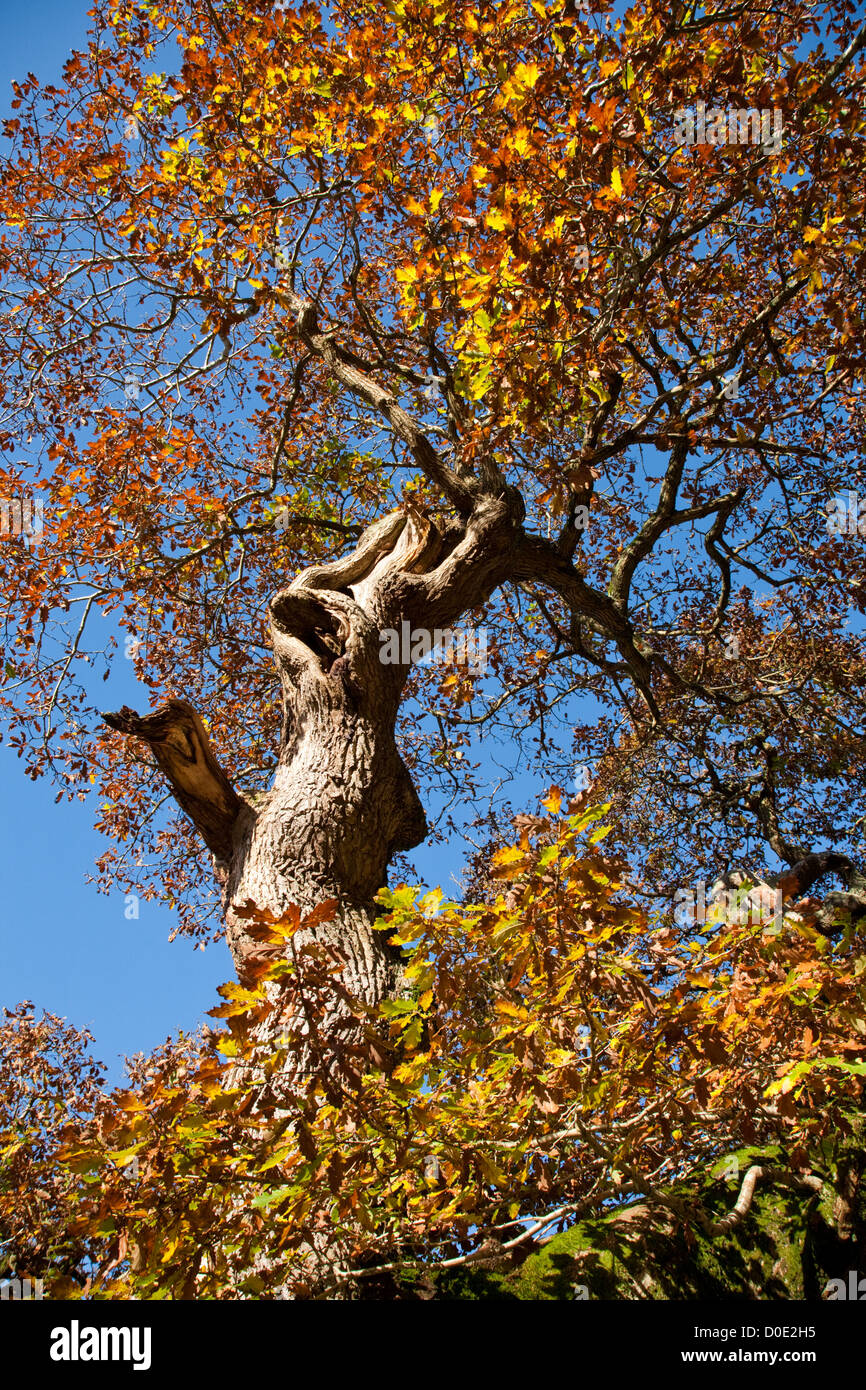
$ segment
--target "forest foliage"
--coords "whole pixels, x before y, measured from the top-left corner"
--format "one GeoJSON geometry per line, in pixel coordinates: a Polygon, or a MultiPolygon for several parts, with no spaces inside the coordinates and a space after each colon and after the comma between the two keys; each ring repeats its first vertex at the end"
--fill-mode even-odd
{"type": "Polygon", "coordinates": [[[85,1033],[27,1003],[7,1011],[0,1032],[0,1259],[57,1297],[238,1298],[427,1288],[461,1270],[512,1267],[555,1231],[641,1198],[683,1232],[717,1229],[698,1179],[744,1147],[774,1152],[775,1173],[808,1201],[832,1189],[840,1241],[855,1227],[866,1030],[863,989],[866,667],[862,657],[863,305],[866,301],[863,26],[850,0],[759,5],[636,0],[630,7],[556,0],[358,0],[352,6],[236,0],[95,0],[91,41],[50,85],[29,74],[16,85],[0,194],[3,718],[26,775],[53,777],[58,799],[89,796],[109,844],[97,868],[99,886],[166,902],[186,937],[219,932],[220,892],[193,824],[169,800],[151,749],[102,722],[93,685],[124,657],[153,702],[193,698],[240,805],[255,809],[273,780],[284,714],[265,601],[291,577],[331,563],[392,511],[436,537],[449,561],[465,547],[488,580],[461,619],[486,630],[487,671],[436,662],[409,672],[396,730],[401,755],[434,814],[433,843],[467,828],[484,835],[460,901],[415,887],[404,860],[380,895],[378,929],[401,953],[406,989],[374,1006],[346,991],[339,952],[312,939],[339,903],[275,915],[241,903],[256,948],[213,1012],[215,1025],[132,1060],[126,1089],[106,1089],[85,1033]],[[679,138],[698,102],[725,113],[781,113],[779,141],[679,138]],[[546,791],[537,816],[488,786],[479,733],[546,791]],[[738,897],[699,920],[674,915],[676,892],[740,866],[738,897]],[[360,1025],[339,1059],[316,1029],[335,997],[360,1025]],[[346,1257],[311,1284],[310,1254],[326,1236],[346,1257]],[[5,524],[39,493],[44,523],[36,537],[5,524]],[[810,891],[831,866],[850,891],[826,903],[810,891]],[[288,1095],[278,1079],[303,1055],[305,1079],[288,1095]],[[579,760],[588,783],[575,800],[565,795],[579,760]],[[830,853],[806,883],[796,867],[830,853]]]}

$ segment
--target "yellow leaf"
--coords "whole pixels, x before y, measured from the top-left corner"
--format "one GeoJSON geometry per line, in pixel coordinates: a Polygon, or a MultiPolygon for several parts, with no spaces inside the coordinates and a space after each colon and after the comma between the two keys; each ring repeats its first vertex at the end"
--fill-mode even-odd
{"type": "Polygon", "coordinates": [[[513,1018],[522,1021],[528,1020],[529,1015],[526,1009],[517,1006],[506,1000],[497,1000],[495,1006],[497,1012],[507,1017],[513,1018]]]}
{"type": "Polygon", "coordinates": [[[502,230],[511,225],[511,220],[506,210],[500,209],[494,209],[487,214],[485,220],[487,226],[494,230],[502,230]]]}
{"type": "Polygon", "coordinates": [[[513,79],[517,84],[526,88],[534,88],[538,80],[540,73],[538,65],[534,63],[526,64],[517,64],[513,75],[513,79]]]}
{"type": "Polygon", "coordinates": [[[497,851],[492,857],[491,863],[497,865],[501,865],[513,863],[524,858],[524,851],[516,847],[507,847],[497,851]]]}
{"type": "Polygon", "coordinates": [[[611,832],[612,826],[600,826],[588,838],[588,844],[595,845],[605,838],[611,832]]]}
{"type": "Polygon", "coordinates": [[[614,193],[617,198],[622,197],[623,187],[622,180],[620,172],[618,168],[614,166],[612,173],[611,184],[614,193]]]}

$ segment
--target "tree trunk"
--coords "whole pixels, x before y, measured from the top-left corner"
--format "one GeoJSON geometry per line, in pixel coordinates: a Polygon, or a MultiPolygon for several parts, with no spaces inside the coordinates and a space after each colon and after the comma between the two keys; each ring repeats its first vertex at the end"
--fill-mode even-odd
{"type": "MultiPolygon", "coordinates": [[[[301,930],[292,938],[296,956],[312,941],[327,948],[342,963],[341,987],[370,1007],[400,991],[399,958],[381,931],[374,931],[376,892],[385,884],[388,863],[395,850],[412,848],[427,832],[423,810],[394,740],[396,703],[386,698],[385,683],[371,670],[363,693],[336,660],[329,670],[309,673],[297,683],[286,681],[286,720],[279,761],[271,791],[238,816],[225,892],[227,937],[241,982],[258,945],[250,933],[250,908],[282,920],[294,906],[304,917],[329,899],[335,902],[333,917],[301,930]]],[[[317,1023],[319,1042],[345,1077],[358,1070],[351,1058],[361,1039],[358,1019],[336,994],[317,1023]]]]}
{"type": "MultiPolygon", "coordinates": [[[[396,715],[408,667],[381,662],[382,583],[441,550],[440,536],[430,526],[394,513],[368,529],[352,556],[305,572],[270,600],[271,636],[283,694],[283,722],[278,762],[271,790],[253,802],[238,797],[213,756],[200,718],[185,701],[173,699],[143,719],[127,708],[104,717],[111,727],[148,741],[175,794],[213,852],[223,891],[227,938],[242,983],[259,948],[250,924],[257,912],[283,919],[295,907],[303,917],[329,899],[335,902],[334,916],[294,936],[296,953],[312,941],[331,949],[344,962],[341,985],[365,1004],[374,1005],[400,991],[398,960],[381,932],[374,931],[376,893],[386,883],[387,865],[394,852],[418,845],[427,831],[423,809],[395,741],[396,715]]],[[[318,1029],[337,1060],[359,1039],[358,1021],[336,995],[318,1029]]]]}
{"type": "MultiPolygon", "coordinates": [[[[304,914],[329,898],[337,901],[335,918],[311,928],[312,939],[339,949],[345,955],[347,984],[372,1005],[399,987],[393,954],[372,927],[375,916],[374,895],[385,884],[388,861],[395,852],[417,846],[427,832],[423,809],[395,742],[395,723],[410,663],[383,661],[382,631],[420,624],[428,631],[449,627],[467,609],[486,600],[496,584],[519,568],[514,559],[523,507],[512,493],[481,499],[466,522],[452,522],[443,532],[418,513],[393,512],[367,529],[350,556],[306,571],[272,597],[269,607],[271,638],[283,695],[283,721],[277,766],[271,790],[253,802],[239,797],[215,759],[200,718],[185,700],[172,699],[143,719],[129,708],[103,716],[110,727],[148,742],[181,807],[189,814],[212,853],[223,888],[228,942],[241,980],[258,946],[248,924],[254,908],[281,917],[294,905],[304,914]]],[[[345,1022],[333,1017],[337,1046],[345,1022]]]]}

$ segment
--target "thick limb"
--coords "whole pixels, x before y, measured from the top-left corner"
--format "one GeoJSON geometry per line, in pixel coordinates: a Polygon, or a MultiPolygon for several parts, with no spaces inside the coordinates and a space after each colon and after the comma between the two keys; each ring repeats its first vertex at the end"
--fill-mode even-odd
{"type": "Polygon", "coordinates": [[[150,746],[158,765],[170,784],[177,802],[189,816],[208,847],[221,862],[231,858],[233,830],[243,804],[214,755],[201,719],[191,705],[181,699],[170,699],[149,715],[142,717],[128,707],[102,716],[108,726],[129,736],[140,738],[150,746]]]}

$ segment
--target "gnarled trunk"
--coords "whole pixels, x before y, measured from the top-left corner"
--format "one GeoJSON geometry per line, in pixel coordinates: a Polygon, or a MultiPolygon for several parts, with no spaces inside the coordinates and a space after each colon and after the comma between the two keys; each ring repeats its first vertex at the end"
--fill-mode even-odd
{"type": "MultiPolygon", "coordinates": [[[[469,516],[440,529],[416,512],[393,512],[365,530],[354,552],[332,563],[307,569],[272,597],[269,607],[271,638],[283,696],[283,719],[278,762],[270,791],[252,801],[238,796],[213,756],[201,719],[184,700],[173,699],[144,719],[128,709],[104,717],[111,727],[146,740],[179,801],[212,851],[223,890],[227,936],[240,980],[244,981],[260,948],[253,923],[257,913],[282,920],[294,908],[303,916],[332,899],[333,916],[321,915],[291,939],[297,959],[313,944],[326,948],[340,973],[329,998],[312,1017],[301,1021],[301,1032],[315,1031],[319,1057],[327,1055],[330,1075],[350,1084],[369,1064],[384,1065],[388,1049],[365,1032],[363,1010],[401,992],[399,962],[385,935],[374,930],[376,893],[384,884],[391,855],[419,844],[427,830],[422,806],[395,743],[395,722],[409,664],[383,662],[382,633],[405,622],[431,630],[449,627],[466,609],[484,601],[501,578],[514,572],[523,509],[516,495],[506,490],[501,496],[480,498],[469,516]]],[[[261,1031],[262,1042],[298,1027],[297,1006],[287,1000],[286,1009],[276,1007],[261,1031]]],[[[313,1048],[295,1047],[292,1076],[283,1075],[282,1085],[299,1084],[313,1048]]]]}
{"type": "MultiPolygon", "coordinates": [[[[249,907],[281,919],[295,906],[303,917],[327,900],[335,900],[334,916],[296,934],[292,941],[296,952],[313,940],[325,946],[342,962],[341,987],[364,1004],[374,1005],[400,991],[399,959],[382,932],[374,930],[376,892],[385,884],[388,863],[395,850],[412,848],[427,830],[422,808],[394,740],[396,701],[386,698],[385,683],[373,670],[363,693],[332,665],[329,671],[310,672],[296,684],[287,679],[285,734],[272,789],[238,816],[225,892],[227,934],[240,980],[245,980],[247,962],[258,946],[249,933],[249,907]]],[[[357,1041],[358,1022],[336,994],[318,1025],[320,1038],[336,1061],[357,1041]]]]}
{"type": "MultiPolygon", "coordinates": [[[[378,594],[378,569],[389,571],[406,560],[406,543],[394,553],[394,540],[407,532],[405,517],[393,516],[371,529],[352,556],[337,564],[308,571],[274,596],[270,606],[272,640],[283,693],[283,720],[279,758],[271,790],[237,818],[225,891],[227,935],[241,980],[253,945],[244,913],[250,904],[281,919],[294,905],[304,915],[329,899],[335,902],[334,915],[293,938],[296,951],[312,939],[330,948],[342,960],[341,987],[365,1004],[374,1005],[399,990],[399,967],[383,933],[374,930],[376,892],[384,885],[390,856],[419,843],[426,832],[424,812],[395,742],[395,722],[406,669],[381,663],[378,625],[368,607],[378,594]]],[[[359,1022],[336,993],[318,1030],[336,1061],[357,1039],[359,1022]]]]}
{"type": "MultiPolygon", "coordinates": [[[[241,980],[258,947],[249,925],[254,909],[281,918],[294,906],[304,915],[327,899],[335,900],[335,917],[309,928],[312,938],[338,950],[345,961],[344,986],[371,1005],[399,990],[399,971],[385,938],[373,930],[376,891],[384,885],[391,855],[419,844],[427,830],[423,809],[395,742],[395,722],[409,665],[383,662],[381,633],[406,621],[431,631],[451,625],[466,609],[484,601],[501,578],[514,572],[522,509],[514,494],[480,498],[470,517],[441,531],[418,513],[393,512],[366,530],[351,555],[305,571],[272,597],[269,607],[271,637],[283,695],[283,720],[278,762],[271,790],[251,802],[238,796],[215,760],[200,718],[186,701],[173,699],[143,719],[127,708],[104,716],[109,726],[148,742],[177,799],[212,851],[223,888],[227,936],[241,980]]],[[[354,1025],[336,997],[326,1025],[338,1052],[354,1025]]]]}

